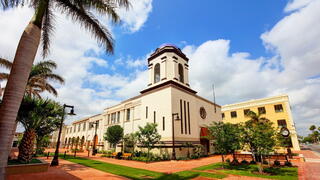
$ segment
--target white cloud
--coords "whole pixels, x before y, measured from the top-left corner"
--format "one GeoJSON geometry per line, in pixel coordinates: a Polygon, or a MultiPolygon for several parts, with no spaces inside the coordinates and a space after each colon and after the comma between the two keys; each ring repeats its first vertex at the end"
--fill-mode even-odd
{"type": "Polygon", "coordinates": [[[287,5],[285,8],[285,12],[289,12],[291,11],[298,10],[306,6],[313,1],[315,0],[291,0],[287,5]]]}
{"type": "Polygon", "coordinates": [[[136,0],[134,1],[129,1],[131,2],[131,6],[128,12],[124,9],[119,9],[118,11],[121,18],[124,24],[123,24],[125,28],[126,28],[131,32],[135,32],[139,30],[144,24],[147,21],[149,14],[152,10],[152,0],[136,0]]]}

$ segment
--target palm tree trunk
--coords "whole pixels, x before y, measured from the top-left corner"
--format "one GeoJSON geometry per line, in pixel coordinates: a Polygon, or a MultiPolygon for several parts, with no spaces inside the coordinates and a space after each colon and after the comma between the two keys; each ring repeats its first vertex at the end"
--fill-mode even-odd
{"type": "Polygon", "coordinates": [[[19,108],[23,97],[25,92],[25,89],[29,75],[34,59],[36,55],[40,40],[41,33],[41,29],[37,26],[32,23],[29,23],[23,33],[18,45],[13,64],[4,94],[2,104],[0,110],[0,180],[5,178],[5,168],[7,165],[7,160],[11,149],[11,145],[15,131],[16,119],[19,108]]]}
{"type": "Polygon", "coordinates": [[[19,151],[18,160],[22,162],[27,163],[31,161],[33,154],[34,148],[34,144],[36,137],[36,133],[34,129],[30,129],[25,131],[23,137],[19,146],[19,151]]]}

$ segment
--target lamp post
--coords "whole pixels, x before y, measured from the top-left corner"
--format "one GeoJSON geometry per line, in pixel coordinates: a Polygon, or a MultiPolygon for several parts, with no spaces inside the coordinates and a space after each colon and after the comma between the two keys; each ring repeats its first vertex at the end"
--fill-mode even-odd
{"type": "Polygon", "coordinates": [[[93,148],[92,155],[96,155],[97,151],[96,153],[97,150],[96,149],[96,144],[97,130],[97,126],[99,122],[100,121],[97,121],[93,123],[95,126],[95,133],[93,141],[93,148]]]}
{"type": "Polygon", "coordinates": [[[58,154],[59,156],[59,151],[60,141],[61,133],[63,125],[64,118],[65,114],[65,108],[71,108],[70,113],[67,114],[70,115],[77,115],[74,112],[74,106],[64,104],[63,107],[63,114],[62,114],[60,126],[59,131],[57,142],[55,153],[54,157],[51,163],[51,166],[55,166],[59,165],[58,154]]]}
{"type": "MultiPolygon", "coordinates": [[[[286,138],[286,141],[289,137],[290,139],[290,130],[289,132],[288,128],[284,127],[282,127],[280,131],[281,135],[285,138],[286,138]]],[[[290,148],[290,144],[286,144],[287,146],[287,153],[290,159],[291,157],[292,159],[292,153],[290,148]]]]}
{"type": "Polygon", "coordinates": [[[175,120],[178,121],[180,120],[179,115],[178,113],[173,113],[172,116],[172,148],[173,146],[172,153],[172,160],[176,160],[175,144],[175,140],[174,135],[175,135],[174,128],[174,122],[175,120]],[[176,120],[175,118],[176,116],[176,120]]]}

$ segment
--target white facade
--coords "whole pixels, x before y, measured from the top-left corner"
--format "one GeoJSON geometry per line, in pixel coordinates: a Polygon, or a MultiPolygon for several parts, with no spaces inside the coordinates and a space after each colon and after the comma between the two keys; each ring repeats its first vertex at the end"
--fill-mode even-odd
{"type": "Polygon", "coordinates": [[[63,139],[65,143],[70,145],[71,139],[79,137],[79,141],[84,137],[85,145],[92,145],[95,128],[89,128],[89,124],[95,122],[100,122],[97,129],[98,143],[100,149],[107,149],[111,148],[109,144],[103,140],[103,135],[107,128],[114,125],[121,125],[124,129],[124,134],[128,134],[137,131],[139,126],[143,126],[147,123],[156,123],[159,132],[161,136],[161,144],[156,146],[164,148],[166,152],[170,153],[172,149],[172,128],[174,127],[177,156],[183,156],[186,152],[182,145],[187,142],[195,144],[202,144],[205,148],[205,152],[212,152],[209,141],[204,139],[200,139],[200,133],[201,129],[209,125],[214,121],[222,121],[221,116],[221,107],[210,101],[196,95],[196,91],[192,90],[189,86],[189,73],[188,58],[183,54],[179,48],[167,45],[157,49],[148,59],[148,64],[149,78],[148,87],[142,91],[140,95],[124,101],[117,105],[104,109],[102,113],[89,118],[76,121],[67,127],[67,131],[63,139]],[[172,124],[172,113],[179,113],[180,121],[174,121],[174,126],[172,124]],[[202,116],[199,114],[201,109],[202,116]]]}

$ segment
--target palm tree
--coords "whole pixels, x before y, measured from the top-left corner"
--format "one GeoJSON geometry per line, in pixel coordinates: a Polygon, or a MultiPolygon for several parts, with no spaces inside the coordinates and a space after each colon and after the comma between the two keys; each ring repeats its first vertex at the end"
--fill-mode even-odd
{"type": "Polygon", "coordinates": [[[72,18],[73,21],[77,21],[83,27],[90,32],[96,38],[98,42],[106,48],[106,52],[111,53],[113,52],[113,39],[111,34],[94,16],[90,11],[91,10],[101,15],[108,15],[111,20],[115,23],[119,22],[119,17],[115,9],[121,7],[129,8],[129,0],[79,0],[75,1],[71,0],[31,0],[27,1],[15,0],[0,0],[0,7],[7,9],[14,8],[20,6],[27,6],[31,7],[35,10],[32,18],[22,34],[15,55],[13,64],[4,95],[0,111],[0,179],[5,179],[5,166],[7,166],[7,161],[11,146],[15,129],[15,122],[20,105],[23,98],[28,79],[37,50],[41,40],[43,50],[42,55],[45,57],[49,52],[50,42],[50,38],[54,28],[53,21],[54,17],[53,10],[59,10],[63,13],[72,18]]]}
{"type": "Polygon", "coordinates": [[[316,126],[315,125],[311,125],[309,129],[310,130],[313,132],[316,128],[316,126]]]}
{"type": "MultiPolygon", "coordinates": [[[[51,80],[57,82],[61,84],[64,84],[64,79],[60,76],[56,74],[53,73],[53,70],[57,68],[57,64],[53,61],[49,60],[45,61],[42,61],[32,66],[32,67],[28,80],[26,88],[25,95],[34,96],[41,98],[40,93],[46,91],[56,96],[57,96],[57,92],[55,88],[48,82],[51,80]]],[[[12,68],[12,62],[2,58],[0,58],[0,66],[4,67],[9,70],[12,68]]],[[[8,80],[9,74],[10,73],[0,73],[0,80],[8,80]]]]}
{"type": "Polygon", "coordinates": [[[19,110],[17,121],[21,123],[25,129],[23,137],[19,146],[19,151],[18,160],[22,162],[29,162],[32,158],[33,153],[34,149],[34,143],[39,132],[39,136],[44,135],[40,133],[45,129],[51,129],[54,124],[56,128],[63,113],[63,107],[59,104],[51,100],[45,100],[29,96],[25,96],[19,110]]]}

